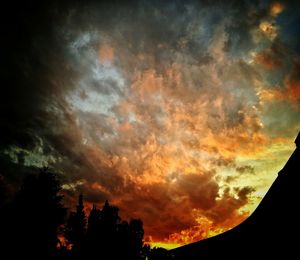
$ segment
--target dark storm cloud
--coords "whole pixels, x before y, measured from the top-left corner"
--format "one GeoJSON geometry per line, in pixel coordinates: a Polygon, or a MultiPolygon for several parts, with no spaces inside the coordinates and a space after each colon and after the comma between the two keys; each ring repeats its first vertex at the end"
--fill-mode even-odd
{"type": "Polygon", "coordinates": [[[65,67],[64,54],[64,47],[60,45],[54,34],[51,21],[57,16],[44,6],[40,5],[29,4],[18,12],[12,12],[12,9],[5,10],[12,15],[6,18],[4,25],[5,29],[9,32],[5,41],[5,58],[3,62],[4,82],[2,86],[1,103],[1,111],[2,115],[1,126],[1,145],[8,145],[13,143],[31,148],[35,145],[37,131],[43,128],[45,121],[43,116],[47,115],[44,108],[52,103],[52,99],[57,96],[59,98],[68,88],[69,84],[64,84],[70,81],[67,79],[74,76],[70,70],[65,67]],[[60,79],[60,84],[54,81],[60,79]],[[60,86],[64,85],[64,89],[60,86]]]}
{"type": "Polygon", "coordinates": [[[228,8],[229,16],[228,20],[226,24],[226,31],[228,34],[228,39],[225,46],[226,50],[233,56],[238,56],[243,55],[252,49],[256,46],[252,36],[252,30],[258,26],[262,19],[268,17],[268,12],[267,5],[265,5],[260,1],[230,1],[229,3],[224,4],[228,8]]]}

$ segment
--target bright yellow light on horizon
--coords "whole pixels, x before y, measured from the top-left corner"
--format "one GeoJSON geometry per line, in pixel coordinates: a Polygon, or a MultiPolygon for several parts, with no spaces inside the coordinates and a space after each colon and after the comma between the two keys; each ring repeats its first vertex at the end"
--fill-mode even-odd
{"type": "Polygon", "coordinates": [[[152,248],[157,247],[157,248],[161,247],[159,248],[164,248],[168,250],[169,250],[182,246],[182,244],[175,243],[159,242],[151,242],[149,243],[151,247],[152,248]]]}

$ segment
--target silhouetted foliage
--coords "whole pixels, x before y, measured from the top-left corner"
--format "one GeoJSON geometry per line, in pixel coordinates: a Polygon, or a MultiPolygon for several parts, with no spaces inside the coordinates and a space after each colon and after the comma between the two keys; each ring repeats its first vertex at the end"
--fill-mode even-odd
{"type": "Polygon", "coordinates": [[[92,255],[96,254],[98,250],[98,246],[101,245],[101,210],[97,209],[95,205],[93,205],[93,207],[88,218],[87,240],[86,247],[87,253],[88,255],[92,255]]]}
{"type": "Polygon", "coordinates": [[[3,200],[5,193],[3,179],[0,177],[0,205],[1,209],[0,220],[0,234],[2,242],[0,252],[4,255],[8,255],[12,258],[46,259],[84,259],[93,258],[96,256],[103,260],[110,259],[119,259],[142,260],[148,256],[152,259],[158,259],[159,252],[165,252],[161,249],[156,249],[152,252],[149,245],[145,245],[143,240],[144,236],[143,222],[139,219],[131,219],[129,222],[120,218],[118,208],[112,205],[106,200],[101,210],[99,209],[94,204],[87,218],[84,207],[83,194],[79,195],[76,211],[71,211],[67,219],[65,219],[66,211],[62,204],[61,186],[56,175],[52,173],[47,169],[42,169],[39,173],[30,175],[24,180],[23,184],[11,202],[4,205],[3,200]]]}
{"type": "Polygon", "coordinates": [[[112,251],[116,244],[117,240],[118,230],[118,226],[120,219],[119,215],[118,214],[119,209],[117,207],[111,206],[109,205],[108,201],[106,201],[101,211],[100,224],[100,230],[101,234],[100,238],[100,242],[102,246],[102,253],[107,256],[112,254],[113,251],[112,251]]]}
{"type": "Polygon", "coordinates": [[[61,202],[62,196],[58,194],[61,188],[56,175],[43,168],[38,175],[31,175],[26,178],[20,190],[16,195],[12,202],[8,205],[4,213],[4,219],[5,223],[2,227],[4,239],[4,250],[8,252],[10,256],[19,255],[31,257],[42,257],[55,255],[56,247],[58,241],[57,236],[57,231],[59,227],[64,221],[65,210],[61,202]]]}
{"type": "Polygon", "coordinates": [[[110,205],[108,201],[106,201],[102,209],[103,210],[97,209],[95,205],[93,207],[88,218],[88,224],[86,240],[86,251],[85,255],[92,256],[100,252],[102,259],[141,259],[145,259],[142,249],[143,249],[143,239],[144,233],[142,221],[138,219],[132,219],[129,224],[127,221],[122,221],[118,214],[119,210],[117,207],[110,205]]]}
{"type": "Polygon", "coordinates": [[[138,259],[142,252],[143,244],[143,239],[144,233],[143,224],[141,220],[139,219],[135,219],[131,220],[129,225],[130,237],[129,239],[131,247],[131,255],[132,259],[138,259]]]}
{"type": "Polygon", "coordinates": [[[77,255],[81,255],[82,253],[85,241],[86,227],[86,216],[84,210],[83,200],[83,196],[82,193],[79,197],[77,208],[76,212],[71,212],[68,219],[65,230],[65,237],[68,243],[72,245],[72,249],[75,254],[77,255]]]}

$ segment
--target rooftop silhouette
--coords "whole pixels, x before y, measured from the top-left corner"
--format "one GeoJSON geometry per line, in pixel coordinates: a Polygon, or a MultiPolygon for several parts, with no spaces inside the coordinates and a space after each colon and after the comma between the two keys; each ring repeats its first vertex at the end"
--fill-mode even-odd
{"type": "Polygon", "coordinates": [[[298,245],[299,237],[299,209],[300,157],[300,132],[295,140],[296,148],[282,170],[280,170],[276,179],[256,209],[244,222],[232,229],[219,235],[174,249],[169,252],[171,259],[214,259],[217,257],[229,257],[232,259],[250,258],[273,257],[280,255],[285,256],[285,259],[294,259],[299,253],[298,245]]]}

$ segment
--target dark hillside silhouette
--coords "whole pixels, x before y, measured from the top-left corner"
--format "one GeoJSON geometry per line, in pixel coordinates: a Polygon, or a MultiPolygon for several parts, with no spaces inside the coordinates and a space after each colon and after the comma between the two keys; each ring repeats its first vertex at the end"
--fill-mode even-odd
{"type": "Polygon", "coordinates": [[[215,259],[219,257],[235,259],[241,259],[245,257],[248,259],[265,257],[269,259],[273,257],[284,256],[284,259],[296,259],[300,256],[299,247],[299,222],[300,218],[299,207],[300,162],[300,132],[295,141],[296,145],[296,149],[286,164],[257,208],[249,218],[235,228],[217,236],[181,247],[170,251],[173,259],[215,259]]]}

